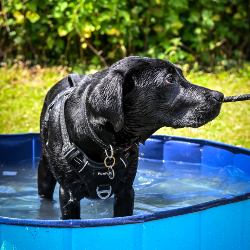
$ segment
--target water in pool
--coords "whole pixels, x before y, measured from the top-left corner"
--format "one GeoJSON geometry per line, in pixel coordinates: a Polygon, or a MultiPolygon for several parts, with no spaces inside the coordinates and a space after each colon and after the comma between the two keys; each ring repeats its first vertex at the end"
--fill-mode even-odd
{"type": "MultiPolygon", "coordinates": [[[[187,164],[180,162],[156,162],[144,160],[140,160],[137,175],[134,184],[135,194],[135,205],[134,214],[136,215],[168,210],[178,208],[185,207],[225,197],[236,195],[241,193],[250,192],[250,176],[233,166],[217,167],[187,164]]],[[[47,201],[40,198],[37,194],[37,162],[35,163],[19,163],[15,165],[0,164],[0,216],[16,218],[56,220],[60,218],[59,200],[57,184],[54,195],[54,202],[47,201]]],[[[113,211],[113,198],[105,200],[91,201],[84,198],[81,202],[81,219],[111,218],[113,211]]]]}

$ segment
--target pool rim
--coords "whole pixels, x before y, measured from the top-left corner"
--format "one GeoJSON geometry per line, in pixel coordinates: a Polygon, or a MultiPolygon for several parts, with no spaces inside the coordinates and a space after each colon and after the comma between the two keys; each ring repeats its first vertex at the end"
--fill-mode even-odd
{"type": "MultiPolygon", "coordinates": [[[[0,215],[0,224],[16,225],[21,226],[46,227],[69,228],[101,227],[106,226],[112,226],[121,225],[142,223],[177,216],[203,211],[211,208],[229,204],[238,202],[250,199],[250,192],[218,199],[203,203],[198,204],[191,206],[169,210],[140,215],[136,215],[125,217],[94,219],[72,220],[37,220],[2,217],[0,215]]],[[[221,147],[227,148],[234,149],[240,152],[244,151],[250,154],[250,150],[245,148],[233,146],[233,145],[223,143],[209,140],[175,136],[165,135],[160,135],[153,135],[148,139],[164,139],[164,140],[173,138],[175,140],[180,141],[197,142],[212,145],[223,146],[221,147]]],[[[30,136],[38,136],[40,133],[23,133],[21,134],[0,134],[0,138],[3,137],[30,136]]]]}

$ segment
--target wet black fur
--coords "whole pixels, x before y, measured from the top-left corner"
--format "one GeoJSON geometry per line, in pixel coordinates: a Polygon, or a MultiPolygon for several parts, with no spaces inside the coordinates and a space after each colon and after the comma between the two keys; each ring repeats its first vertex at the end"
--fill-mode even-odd
{"type": "MultiPolygon", "coordinates": [[[[86,104],[89,121],[97,135],[103,140],[115,146],[128,147],[132,145],[131,154],[126,172],[115,194],[114,205],[114,216],[128,216],[133,214],[134,198],[133,182],[136,174],[138,161],[138,142],[144,143],[147,138],[160,128],[164,126],[176,128],[189,127],[197,128],[212,120],[219,114],[224,94],[191,83],[185,79],[180,68],[168,61],[159,59],[138,57],[127,57],[117,62],[110,67],[106,69],[85,77],[83,81],[79,81],[72,95],[67,101],[65,107],[65,118],[70,140],[83,150],[90,159],[97,161],[103,161],[105,157],[104,150],[96,144],[85,130],[82,108],[82,97],[86,86],[90,84],[90,90],[86,104]],[[171,73],[174,81],[168,82],[166,77],[171,73]]],[[[87,189],[74,171],[67,165],[65,160],[62,156],[62,139],[59,120],[59,103],[56,103],[51,112],[47,128],[45,125],[44,118],[47,107],[60,92],[73,83],[70,77],[66,77],[53,86],[46,96],[40,120],[41,131],[42,151],[38,172],[38,191],[40,196],[52,200],[55,185],[58,180],[60,187],[60,203],[62,219],[80,219],[80,200],[88,195],[87,189]]],[[[85,76],[80,75],[80,80],[85,76]]]]}

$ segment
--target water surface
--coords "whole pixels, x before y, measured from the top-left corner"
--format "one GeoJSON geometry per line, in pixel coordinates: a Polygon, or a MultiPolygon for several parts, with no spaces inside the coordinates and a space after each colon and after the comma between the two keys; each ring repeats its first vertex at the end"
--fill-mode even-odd
{"type": "MultiPolygon", "coordinates": [[[[139,162],[138,172],[134,184],[135,194],[135,205],[134,214],[137,215],[169,210],[177,208],[185,207],[243,193],[250,192],[250,176],[235,167],[231,165],[223,167],[214,167],[197,164],[190,164],[179,162],[170,162],[150,161],[141,159],[139,162]]],[[[17,162],[19,163],[0,164],[0,216],[5,217],[31,219],[56,220],[60,218],[59,197],[59,192],[57,184],[54,194],[54,201],[52,202],[42,199],[37,194],[37,162],[17,162]]],[[[93,201],[85,199],[81,200],[81,219],[111,218],[113,213],[113,197],[106,200],[93,201]]]]}

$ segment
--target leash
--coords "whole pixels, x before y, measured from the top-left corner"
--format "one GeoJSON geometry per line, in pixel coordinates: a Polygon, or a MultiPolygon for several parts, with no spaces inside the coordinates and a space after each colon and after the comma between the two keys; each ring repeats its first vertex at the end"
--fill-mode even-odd
{"type": "Polygon", "coordinates": [[[223,102],[234,102],[241,101],[250,100],[250,94],[246,94],[242,95],[230,96],[225,97],[223,102]]]}

